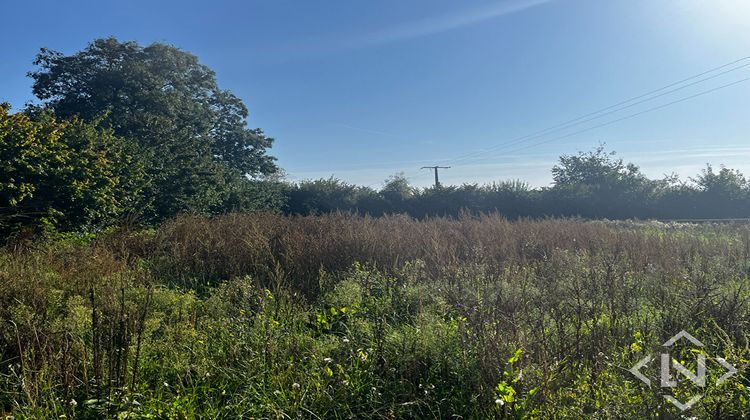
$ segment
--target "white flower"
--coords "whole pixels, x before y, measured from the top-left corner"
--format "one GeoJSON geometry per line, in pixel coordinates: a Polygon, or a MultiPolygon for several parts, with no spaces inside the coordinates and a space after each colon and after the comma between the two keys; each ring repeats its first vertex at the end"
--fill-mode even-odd
{"type": "Polygon", "coordinates": [[[495,403],[499,405],[503,405],[506,403],[501,399],[497,399],[496,398],[495,403]]]}
{"type": "Polygon", "coordinates": [[[68,403],[73,407],[76,407],[78,403],[77,402],[75,399],[70,399],[72,400],[68,403]]]}
{"type": "Polygon", "coordinates": [[[327,357],[322,360],[326,363],[328,363],[332,362],[332,358],[328,357],[327,357]]]}
{"type": "Polygon", "coordinates": [[[343,341],[344,343],[348,343],[351,341],[347,338],[344,338],[343,341]]]}
{"type": "Polygon", "coordinates": [[[295,382],[295,383],[292,384],[292,388],[296,390],[300,388],[300,384],[299,384],[295,382]]]}

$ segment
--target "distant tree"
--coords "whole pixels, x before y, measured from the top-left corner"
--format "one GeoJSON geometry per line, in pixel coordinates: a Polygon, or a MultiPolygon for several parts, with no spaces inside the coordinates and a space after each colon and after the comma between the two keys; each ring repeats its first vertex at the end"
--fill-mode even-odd
{"type": "Polygon", "coordinates": [[[391,176],[385,181],[384,185],[379,192],[386,200],[403,201],[414,195],[414,188],[409,184],[409,180],[405,177],[403,173],[399,173],[391,176]]]}
{"type": "Polygon", "coordinates": [[[552,168],[553,179],[556,185],[561,186],[571,185],[597,187],[604,187],[614,185],[628,185],[637,186],[645,180],[638,167],[631,163],[625,164],[621,158],[615,158],[615,152],[606,152],[603,145],[588,153],[581,152],[577,155],[564,155],[559,158],[559,163],[552,168]]]}
{"type": "Polygon", "coordinates": [[[103,125],[112,129],[116,136],[134,140],[145,160],[149,186],[144,192],[140,207],[147,209],[152,218],[164,218],[181,211],[208,211],[227,199],[234,183],[244,181],[246,177],[273,173],[277,169],[273,158],[265,153],[274,141],[258,129],[249,129],[246,124],[248,110],[241,100],[229,91],[219,88],[213,71],[199,62],[197,57],[170,45],[157,43],[143,47],[134,42],[121,42],[113,38],[95,40],[83,50],[69,56],[43,48],[34,62],[39,68],[29,74],[34,79],[33,92],[43,103],[44,108],[53,110],[60,117],[78,116],[87,121],[100,119],[103,125]]]}
{"type": "Polygon", "coordinates": [[[642,174],[637,166],[631,163],[625,164],[622,159],[616,158],[614,152],[606,152],[603,145],[588,153],[581,152],[577,155],[563,155],[552,169],[554,184],[551,197],[554,200],[560,200],[561,208],[564,212],[594,217],[638,217],[644,215],[654,187],[653,183],[642,174]]]}
{"type": "Polygon", "coordinates": [[[698,212],[698,217],[713,218],[738,217],[750,217],[750,206],[748,202],[750,194],[748,181],[741,172],[722,166],[717,173],[710,164],[697,177],[691,179],[696,185],[698,190],[693,199],[698,212]]]}
{"type": "Polygon", "coordinates": [[[748,190],[748,182],[741,172],[721,166],[718,173],[714,172],[713,168],[709,163],[701,174],[692,179],[701,191],[723,198],[734,199],[738,199],[745,198],[748,190]]]}
{"type": "Polygon", "coordinates": [[[67,230],[106,224],[121,216],[125,208],[130,206],[145,185],[142,166],[128,154],[125,142],[115,137],[110,129],[102,129],[94,123],[87,123],[75,116],[62,122],[46,111],[33,117],[23,113],[10,114],[8,105],[1,105],[0,110],[0,207],[2,211],[1,230],[5,233],[22,226],[41,225],[67,230]]]}
{"type": "Polygon", "coordinates": [[[415,188],[410,185],[408,180],[402,172],[391,176],[386,180],[383,186],[378,192],[377,197],[373,197],[367,206],[369,214],[388,213],[401,213],[409,211],[410,207],[409,200],[415,196],[415,188]]]}

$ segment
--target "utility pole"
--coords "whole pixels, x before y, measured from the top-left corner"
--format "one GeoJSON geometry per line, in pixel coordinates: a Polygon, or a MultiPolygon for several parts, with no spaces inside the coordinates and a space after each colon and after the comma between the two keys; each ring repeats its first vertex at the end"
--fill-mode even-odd
{"type": "Polygon", "coordinates": [[[440,186],[438,174],[438,170],[441,169],[447,169],[452,168],[449,166],[427,166],[420,168],[423,169],[432,169],[434,170],[435,182],[435,188],[440,188],[440,186]]]}

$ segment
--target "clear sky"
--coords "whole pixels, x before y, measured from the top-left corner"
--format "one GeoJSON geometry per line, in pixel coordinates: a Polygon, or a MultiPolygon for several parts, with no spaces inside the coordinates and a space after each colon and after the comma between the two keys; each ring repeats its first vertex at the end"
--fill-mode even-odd
{"type": "Polygon", "coordinates": [[[403,171],[417,186],[431,183],[431,174],[418,168],[436,163],[454,166],[440,175],[445,185],[522,178],[537,187],[551,182],[550,169],[558,155],[592,149],[602,142],[652,177],[674,172],[685,178],[696,175],[706,163],[737,168],[750,176],[750,80],[611,124],[610,122],[750,77],[750,58],[702,77],[717,76],[673,92],[661,91],[662,96],[582,124],[508,146],[508,142],[750,55],[750,0],[471,0],[185,1],[6,1],[1,10],[5,43],[0,53],[0,101],[9,101],[17,110],[33,98],[27,73],[40,46],[73,54],[94,38],[112,36],[141,43],[168,42],[193,53],[217,72],[220,85],[241,97],[251,110],[250,126],[261,127],[277,141],[272,151],[291,180],[334,176],[359,184],[378,186],[387,176],[403,171]]]}

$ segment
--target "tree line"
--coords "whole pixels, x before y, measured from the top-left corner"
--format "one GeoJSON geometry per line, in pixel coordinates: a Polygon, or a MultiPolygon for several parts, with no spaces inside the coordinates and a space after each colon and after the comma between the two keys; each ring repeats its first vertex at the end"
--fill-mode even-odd
{"type": "Polygon", "coordinates": [[[376,216],[393,213],[405,213],[418,218],[433,216],[457,216],[465,212],[472,214],[487,213],[499,213],[509,218],[571,217],[619,219],[714,219],[750,217],[750,185],[741,172],[721,166],[718,170],[709,165],[693,178],[682,180],[673,175],[657,180],[648,179],[635,164],[626,164],[612,152],[607,152],[602,145],[592,151],[562,156],[552,169],[553,181],[551,187],[533,188],[521,181],[515,180],[483,184],[469,184],[424,188],[414,188],[401,176],[391,177],[380,190],[352,185],[333,178],[280,185],[280,193],[286,200],[283,209],[286,213],[301,214],[336,211],[349,211],[376,216]]]}
{"type": "Polygon", "coordinates": [[[274,141],[260,129],[247,126],[248,108],[235,94],[218,86],[214,72],[191,54],[168,44],[157,43],[146,46],[109,38],[95,40],[82,50],[69,55],[42,48],[30,73],[37,102],[15,113],[7,103],[0,106],[0,234],[28,231],[94,231],[123,222],[154,224],[182,213],[214,214],[262,210],[301,214],[348,211],[372,215],[404,213],[417,217],[496,211],[510,218],[526,217],[577,216],[592,218],[652,218],[671,219],[747,217],[750,213],[750,186],[741,172],[722,167],[718,171],[709,166],[694,178],[683,181],[672,175],[659,180],[647,179],[635,165],[626,163],[601,147],[589,152],[563,156],[552,169],[553,185],[535,189],[520,181],[416,189],[402,176],[392,176],[378,189],[356,186],[334,178],[294,182],[284,181],[274,157],[267,153],[274,141]]]}

